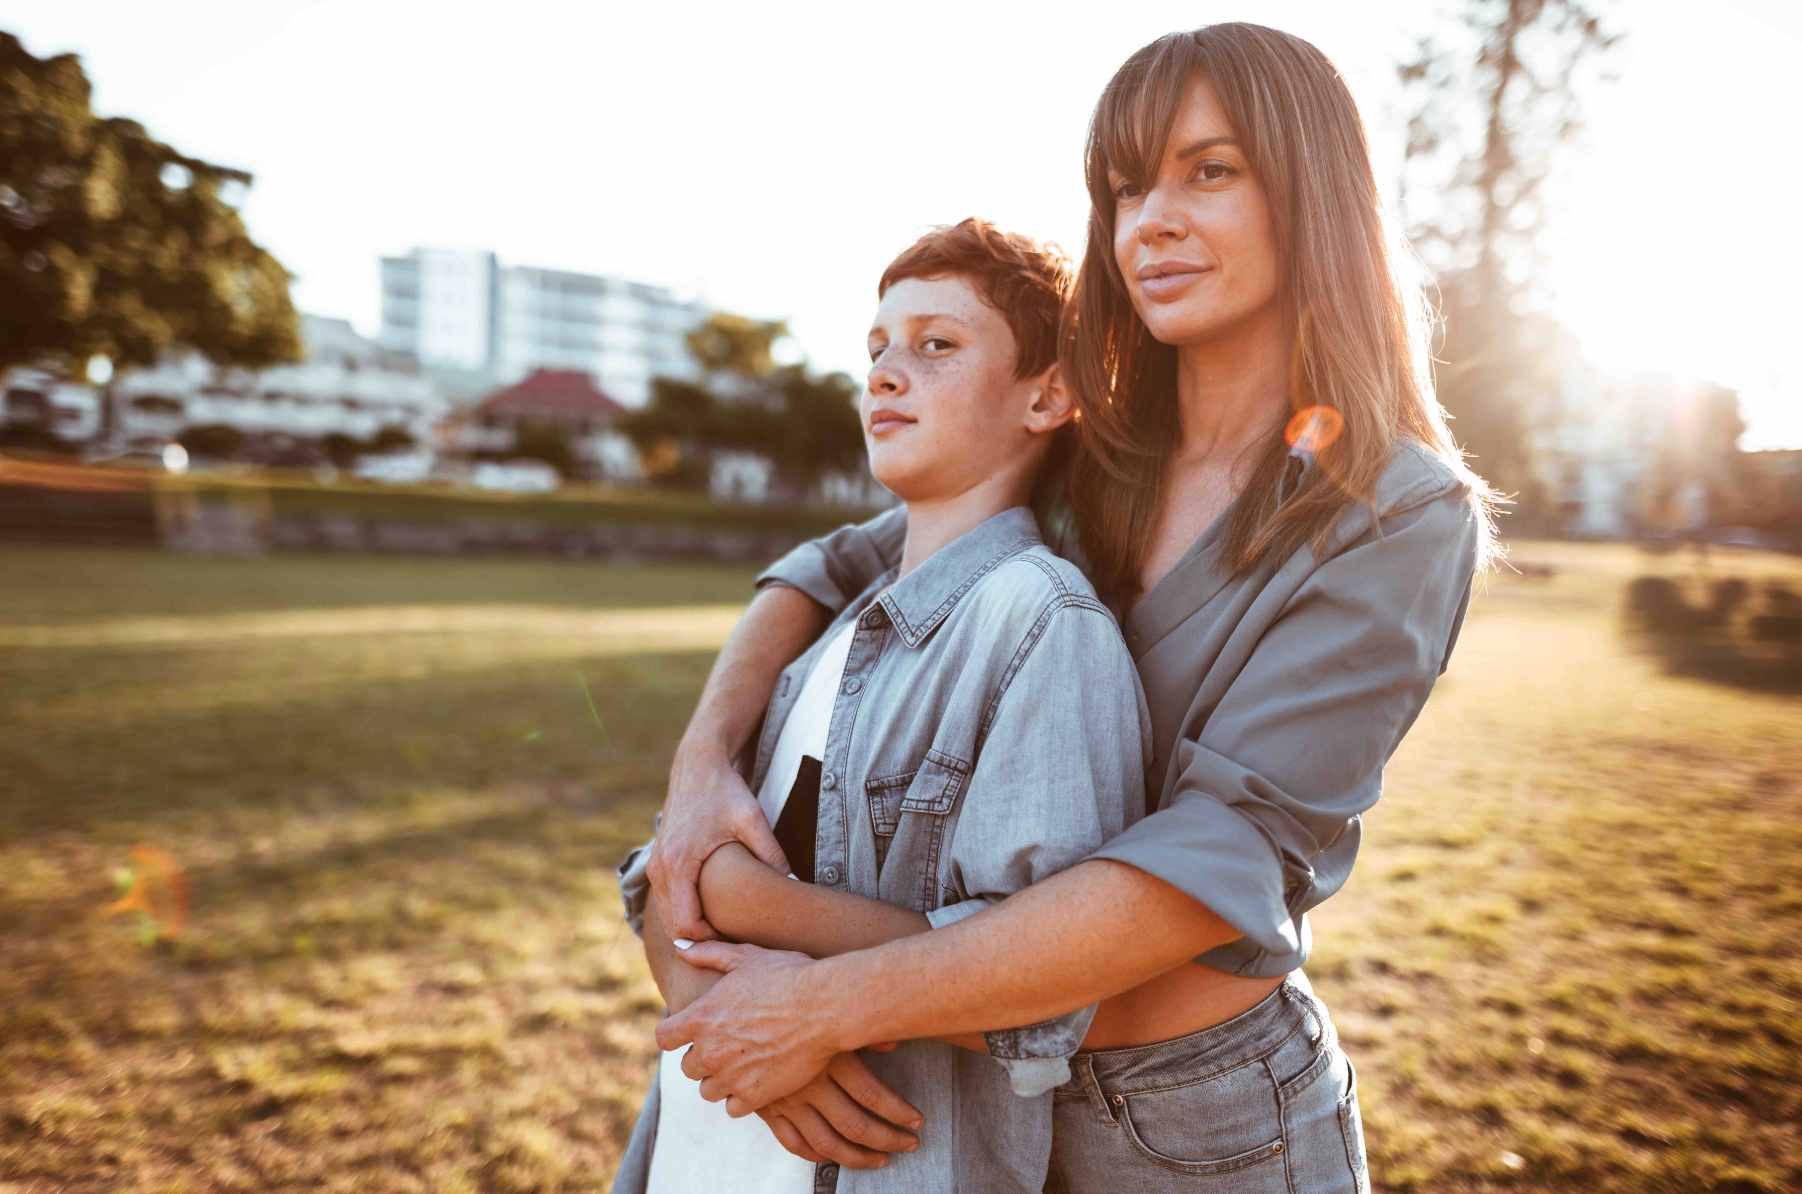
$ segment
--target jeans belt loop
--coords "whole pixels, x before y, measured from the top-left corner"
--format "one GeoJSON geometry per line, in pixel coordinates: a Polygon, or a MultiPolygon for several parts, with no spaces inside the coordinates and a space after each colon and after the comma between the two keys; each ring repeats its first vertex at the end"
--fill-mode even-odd
{"type": "Polygon", "coordinates": [[[1111,1126],[1116,1123],[1107,1100],[1102,1091],[1095,1076],[1091,1056],[1079,1052],[1071,1059],[1071,1063],[1080,1077],[1083,1088],[1098,1120],[1111,1126]]]}

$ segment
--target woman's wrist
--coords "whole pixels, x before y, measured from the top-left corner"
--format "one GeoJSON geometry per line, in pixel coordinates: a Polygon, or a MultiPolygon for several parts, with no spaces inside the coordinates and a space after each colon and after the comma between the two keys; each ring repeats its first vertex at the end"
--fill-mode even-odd
{"type": "Polygon", "coordinates": [[[882,1021],[885,1013],[876,984],[871,983],[868,966],[860,963],[868,951],[858,951],[814,962],[808,967],[806,988],[809,1014],[835,1052],[854,1051],[875,1043],[896,1039],[893,1033],[885,1031],[882,1021]]]}

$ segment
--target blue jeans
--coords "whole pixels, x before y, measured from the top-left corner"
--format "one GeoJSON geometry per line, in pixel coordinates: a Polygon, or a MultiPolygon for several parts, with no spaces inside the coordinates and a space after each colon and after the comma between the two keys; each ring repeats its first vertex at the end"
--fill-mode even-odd
{"type": "Polygon", "coordinates": [[[1054,1145],[1047,1194],[1144,1194],[1218,1192],[1237,1194],[1368,1194],[1369,1186],[1354,1074],[1326,1011],[1298,971],[1260,1004],[1231,1020],[1191,1035],[1150,1045],[1080,1053],[1072,1060],[1072,1079],[1055,1090],[1054,1145]]]}

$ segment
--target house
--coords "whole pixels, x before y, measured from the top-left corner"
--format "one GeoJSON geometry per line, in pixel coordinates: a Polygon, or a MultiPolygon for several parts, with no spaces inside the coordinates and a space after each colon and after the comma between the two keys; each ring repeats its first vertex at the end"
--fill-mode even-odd
{"type": "Polygon", "coordinates": [[[627,410],[599,389],[586,371],[540,367],[515,384],[495,391],[447,428],[445,438],[449,449],[479,460],[560,453],[559,444],[567,446],[568,460],[558,462],[570,476],[621,483],[637,482],[641,476],[637,452],[629,439],[613,428],[627,410]]]}
{"type": "Polygon", "coordinates": [[[42,368],[18,368],[0,378],[0,430],[6,431],[8,439],[28,444],[66,449],[92,439],[101,431],[101,407],[98,392],[92,387],[42,368]]]}
{"type": "Polygon", "coordinates": [[[300,362],[255,371],[219,365],[195,351],[172,352],[151,368],[122,372],[110,388],[114,422],[106,438],[120,450],[155,450],[202,427],[229,429],[246,457],[269,460],[322,456],[327,439],[338,436],[366,444],[381,436],[393,442],[428,443],[445,406],[432,382],[409,356],[385,349],[357,334],[347,320],[302,314],[300,326],[306,354],[300,362]]]}

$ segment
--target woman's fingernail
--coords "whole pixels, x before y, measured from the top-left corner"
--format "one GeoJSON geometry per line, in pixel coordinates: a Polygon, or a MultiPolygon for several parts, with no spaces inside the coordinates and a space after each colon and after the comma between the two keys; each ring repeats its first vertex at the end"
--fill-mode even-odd
{"type": "Polygon", "coordinates": [[[694,943],[691,939],[677,938],[673,940],[674,946],[680,950],[688,950],[694,943]]]}

